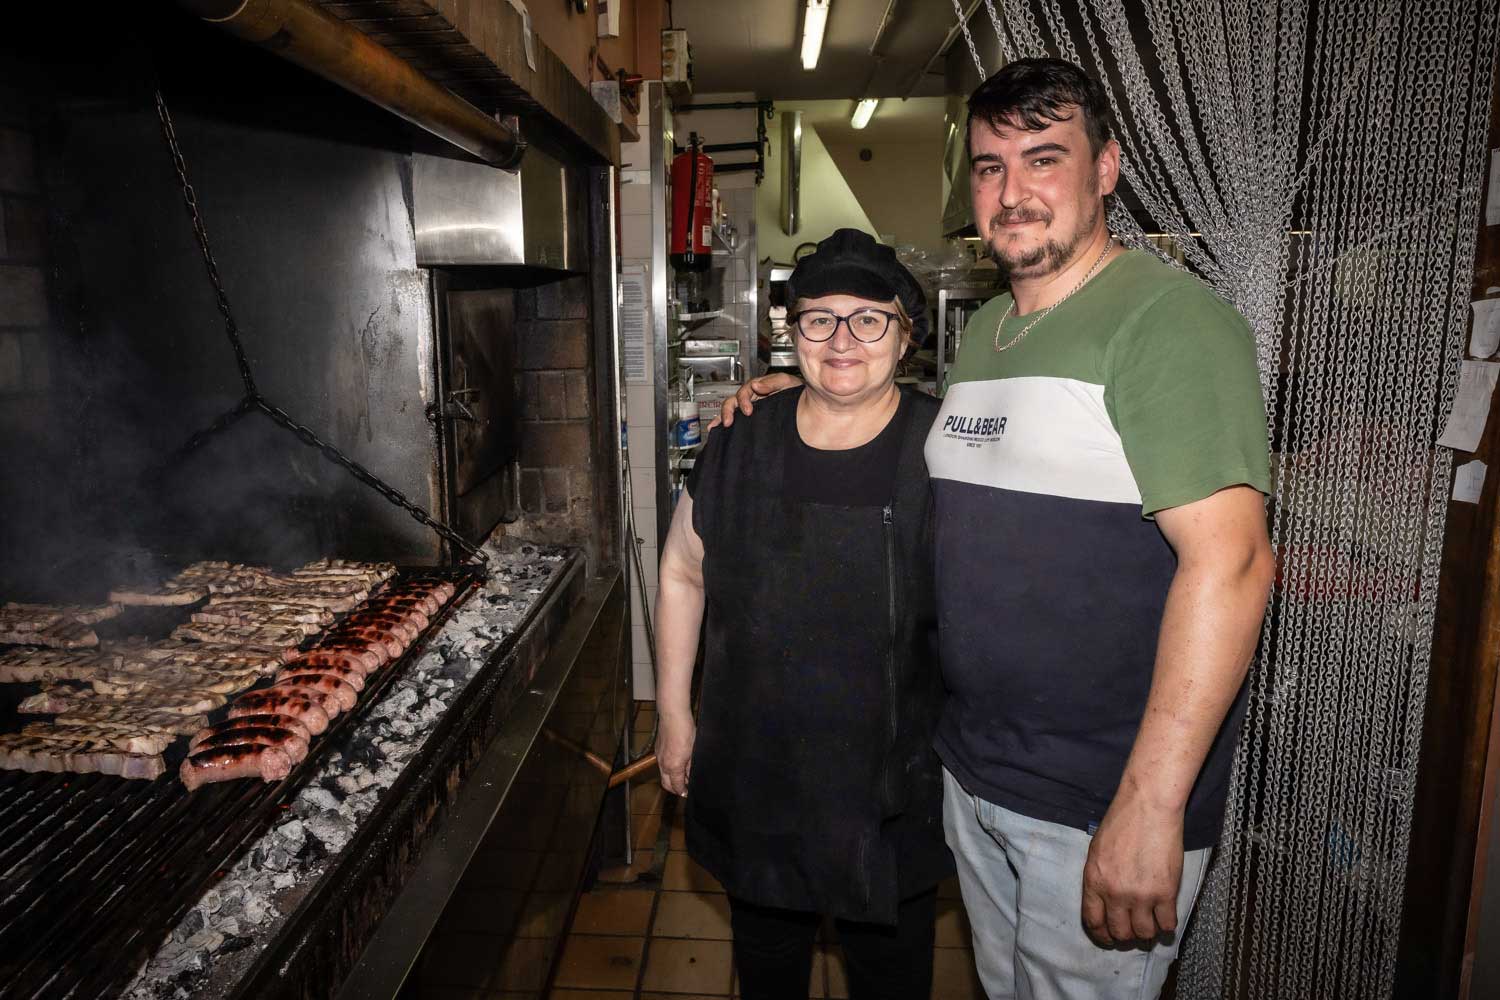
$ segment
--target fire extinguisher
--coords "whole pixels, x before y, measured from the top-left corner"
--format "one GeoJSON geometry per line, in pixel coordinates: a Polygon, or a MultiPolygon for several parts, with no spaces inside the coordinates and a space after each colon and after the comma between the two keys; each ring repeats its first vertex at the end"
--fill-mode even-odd
{"type": "Polygon", "coordinates": [[[712,199],[713,160],[702,151],[702,143],[694,131],[690,136],[688,149],[674,158],[671,171],[672,202],[671,263],[675,270],[706,271],[711,263],[712,199]]]}

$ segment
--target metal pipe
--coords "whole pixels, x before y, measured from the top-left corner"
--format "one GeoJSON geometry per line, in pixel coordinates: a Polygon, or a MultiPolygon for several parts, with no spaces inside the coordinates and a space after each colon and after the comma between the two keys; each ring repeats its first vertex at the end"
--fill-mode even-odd
{"type": "Polygon", "coordinates": [[[680,114],[706,110],[739,110],[761,108],[769,110],[775,106],[773,101],[733,101],[731,102],[706,102],[675,105],[675,113],[680,114]]]}
{"type": "Polygon", "coordinates": [[[870,56],[881,56],[880,44],[894,17],[894,12],[900,0],[889,0],[885,10],[879,22],[869,50],[870,56]]]}
{"type": "Polygon", "coordinates": [[[187,10],[244,40],[259,45],[397,115],[497,167],[512,168],[518,164],[525,147],[518,134],[428,78],[404,60],[347,23],[334,17],[310,0],[178,0],[187,10]]]}

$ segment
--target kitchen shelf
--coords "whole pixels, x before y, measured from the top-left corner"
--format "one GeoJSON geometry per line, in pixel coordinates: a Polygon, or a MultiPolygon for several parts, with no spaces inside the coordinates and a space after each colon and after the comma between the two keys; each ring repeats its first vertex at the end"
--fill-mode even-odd
{"type": "Polygon", "coordinates": [[[694,330],[723,315],[723,309],[710,311],[694,313],[677,313],[674,318],[681,324],[686,331],[694,330]]]}

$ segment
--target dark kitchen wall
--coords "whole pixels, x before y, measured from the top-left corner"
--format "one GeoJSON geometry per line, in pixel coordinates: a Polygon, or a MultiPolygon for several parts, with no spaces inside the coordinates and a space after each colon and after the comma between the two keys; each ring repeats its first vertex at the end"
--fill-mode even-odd
{"type": "Polygon", "coordinates": [[[417,269],[410,206],[410,130],[398,120],[274,58],[191,22],[163,4],[162,9],[113,24],[92,24],[75,10],[68,26],[9,33],[0,45],[8,85],[0,112],[0,197],[7,229],[0,247],[0,443],[7,457],[0,523],[0,593],[23,596],[57,590],[82,593],[154,561],[209,557],[288,563],[325,554],[431,561],[438,550],[432,533],[259,414],[250,414],[171,469],[144,475],[244,394],[153,106],[152,82],[160,80],[252,368],[265,396],[426,508],[433,504],[433,433],[423,411],[428,390],[431,318],[425,272],[417,269]]]}

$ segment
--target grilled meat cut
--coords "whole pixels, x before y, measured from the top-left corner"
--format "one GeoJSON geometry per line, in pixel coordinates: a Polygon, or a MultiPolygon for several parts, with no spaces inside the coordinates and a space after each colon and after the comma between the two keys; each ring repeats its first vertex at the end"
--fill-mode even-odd
{"type": "Polygon", "coordinates": [[[88,681],[117,665],[119,658],[94,650],[66,650],[38,647],[20,647],[0,654],[0,683],[56,682],[61,681],[88,681]]]}
{"type": "Polygon", "coordinates": [[[153,779],[165,773],[165,763],[159,755],[128,753],[96,740],[67,741],[47,739],[19,733],[0,734],[0,768],[12,770],[83,773],[100,773],[133,779],[153,779]]]}
{"type": "Polygon", "coordinates": [[[185,714],[123,708],[104,702],[87,705],[78,705],[58,713],[53,723],[60,725],[105,725],[113,727],[127,727],[142,733],[163,733],[188,736],[206,724],[208,718],[202,714],[185,714]]]}
{"type": "Polygon", "coordinates": [[[184,760],[180,770],[181,779],[188,790],[192,791],[206,783],[233,780],[244,777],[257,777],[267,781],[278,781],[290,773],[292,762],[287,752],[276,747],[247,744],[235,744],[202,751],[184,760]]]}
{"type": "Polygon", "coordinates": [[[28,724],[21,730],[21,734],[39,739],[74,742],[93,741],[102,746],[134,754],[160,754],[178,738],[175,734],[156,732],[142,732],[133,727],[104,724],[83,724],[61,725],[49,722],[37,722],[28,724]]]}
{"type": "Polygon", "coordinates": [[[264,568],[245,566],[226,562],[207,561],[192,564],[158,587],[124,588],[110,591],[109,601],[126,605],[159,606],[189,605],[201,601],[211,593],[225,593],[254,587],[268,573],[264,568]]]}
{"type": "Polygon", "coordinates": [[[283,626],[264,627],[255,625],[190,622],[179,626],[171,633],[174,639],[193,639],[207,643],[220,643],[234,645],[254,651],[274,654],[285,660],[295,654],[296,647],[305,636],[300,629],[283,626]]]}
{"type": "Polygon", "coordinates": [[[107,603],[100,605],[56,605],[10,602],[0,605],[0,624],[24,623],[26,619],[40,620],[46,619],[50,621],[60,619],[72,621],[84,625],[94,625],[119,615],[123,610],[123,606],[117,603],[107,603]]]}
{"type": "Polygon", "coordinates": [[[184,587],[139,589],[123,588],[110,591],[108,597],[109,601],[126,606],[185,606],[200,602],[209,595],[205,586],[185,586],[184,587]]]}
{"type": "Polygon", "coordinates": [[[98,636],[88,624],[67,616],[62,610],[48,606],[7,604],[0,608],[0,643],[33,645],[65,649],[97,647],[99,643],[98,636]]]}
{"type": "Polygon", "coordinates": [[[222,706],[226,699],[221,695],[209,692],[164,692],[124,696],[102,695],[90,688],[78,688],[65,685],[55,685],[23,700],[17,707],[17,711],[26,714],[47,714],[68,712],[91,705],[102,706],[110,710],[171,713],[186,715],[203,713],[222,706]]]}

